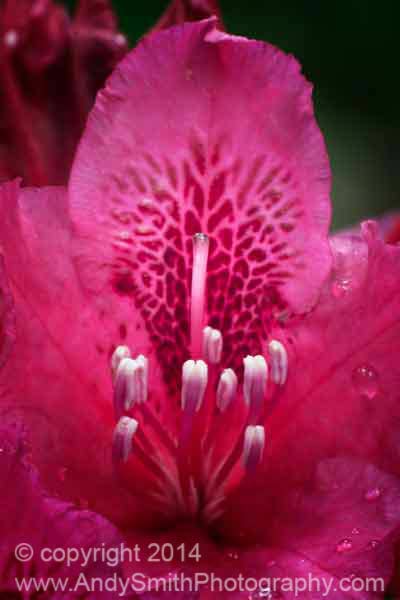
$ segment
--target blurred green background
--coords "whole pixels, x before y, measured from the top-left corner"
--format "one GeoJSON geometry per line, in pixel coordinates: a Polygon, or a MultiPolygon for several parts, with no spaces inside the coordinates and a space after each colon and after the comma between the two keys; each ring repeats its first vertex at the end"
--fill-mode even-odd
{"type": "MultiPolygon", "coordinates": [[[[281,2],[270,0],[220,0],[225,24],[229,32],[265,40],[296,56],[302,64],[305,75],[313,82],[317,117],[327,142],[333,174],[334,227],[340,227],[377,214],[400,207],[400,118],[398,89],[399,65],[399,4],[394,0],[371,2],[360,0],[338,0],[331,2],[320,0],[288,0],[281,2]]],[[[122,31],[127,35],[132,45],[156,20],[167,5],[167,0],[114,0],[113,4],[118,15],[122,31]]],[[[71,1],[67,5],[72,8],[75,2],[71,1]]]]}

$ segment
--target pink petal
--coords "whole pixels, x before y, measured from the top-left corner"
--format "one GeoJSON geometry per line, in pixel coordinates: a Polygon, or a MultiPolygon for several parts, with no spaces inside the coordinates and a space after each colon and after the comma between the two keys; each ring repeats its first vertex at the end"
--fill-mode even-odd
{"type": "MultiPolygon", "coordinates": [[[[0,483],[2,491],[0,502],[0,581],[1,597],[17,591],[15,577],[20,583],[23,578],[35,577],[38,581],[41,577],[45,580],[51,577],[63,579],[68,578],[72,587],[81,573],[88,578],[99,577],[103,580],[113,574],[113,569],[105,561],[95,560],[88,554],[91,548],[102,547],[106,550],[121,544],[122,540],[114,526],[98,515],[87,510],[79,510],[68,504],[46,496],[38,480],[38,475],[32,466],[27,462],[26,449],[21,431],[11,426],[7,427],[2,424],[0,431],[0,483]],[[55,556],[74,548],[86,553],[88,560],[85,566],[77,561],[71,562],[70,566],[59,560],[47,560],[50,551],[58,550],[55,556]],[[21,544],[30,546],[34,554],[31,560],[18,561],[15,555],[16,548],[21,544]],[[41,553],[44,548],[47,553],[46,560],[41,560],[41,553]]],[[[113,598],[114,596],[106,593],[89,595],[77,593],[74,597],[113,598]]],[[[66,597],[53,591],[51,598],[66,597]]]]}
{"type": "Polygon", "coordinates": [[[335,258],[332,279],[327,285],[315,310],[308,315],[275,331],[273,337],[284,340],[289,353],[289,374],[287,383],[276,402],[276,408],[265,424],[271,441],[265,460],[264,484],[279,497],[294,485],[306,481],[320,460],[330,456],[361,457],[396,475],[400,475],[400,438],[398,427],[400,420],[400,366],[397,358],[400,352],[400,247],[383,243],[378,234],[377,227],[370,223],[364,225],[362,238],[355,236],[339,236],[331,243],[335,258]]]}
{"type": "Polygon", "coordinates": [[[4,262],[3,257],[0,256],[0,370],[8,358],[8,357],[15,340],[15,318],[14,305],[8,279],[4,267],[4,262]]]}
{"type": "MultiPolygon", "coordinates": [[[[400,216],[398,212],[392,212],[383,215],[377,219],[379,230],[383,238],[386,242],[391,244],[395,244],[400,242],[400,216]]],[[[339,233],[336,235],[341,235],[345,233],[350,233],[359,234],[361,225],[357,225],[352,228],[348,230],[339,233]]]]}
{"type": "Polygon", "coordinates": [[[102,510],[117,519],[123,514],[133,518],[135,512],[132,497],[118,486],[111,464],[111,449],[114,420],[109,360],[112,350],[123,340],[131,344],[132,337],[126,323],[123,303],[116,305],[106,299],[103,307],[91,305],[81,288],[70,257],[69,222],[66,210],[66,194],[62,188],[30,189],[19,190],[17,182],[0,187],[0,236],[5,263],[14,299],[16,320],[16,341],[8,360],[1,373],[1,391],[0,412],[3,418],[20,418],[29,428],[34,459],[48,488],[66,497],[102,510]]]}
{"type": "MultiPolygon", "coordinates": [[[[400,517],[400,481],[368,464],[352,460],[330,459],[320,463],[313,477],[289,495],[280,497],[274,511],[269,511],[264,502],[258,515],[250,511],[247,501],[238,507],[244,520],[252,523],[252,527],[265,532],[264,542],[253,546],[229,545],[223,529],[219,541],[215,542],[189,522],[157,535],[157,544],[169,543],[176,549],[182,544],[189,550],[197,543],[200,555],[199,563],[190,560],[156,564],[143,560],[141,566],[143,575],[168,579],[173,574],[189,576],[199,573],[235,583],[241,574],[245,581],[256,580],[260,584],[258,589],[219,593],[216,583],[213,591],[210,585],[202,587],[200,597],[205,599],[226,598],[230,600],[267,597],[266,589],[270,588],[271,598],[293,599],[296,594],[287,587],[295,584],[308,586],[300,596],[314,600],[324,598],[359,598],[364,600],[383,596],[382,587],[386,588],[393,571],[393,533],[398,525],[400,517]],[[369,587],[355,594],[351,589],[340,589],[341,582],[348,585],[355,578],[363,580],[370,578],[369,587]],[[379,486],[385,493],[371,501],[365,499],[365,490],[379,486]],[[376,584],[383,586],[375,591],[372,587],[372,578],[381,578],[376,584]]],[[[145,536],[138,532],[129,532],[129,543],[145,549],[148,543],[154,541],[154,532],[145,536]]],[[[228,526],[231,534],[238,524],[237,512],[232,511],[228,517],[233,517],[228,526]]],[[[125,575],[129,576],[136,571],[137,564],[125,564],[125,575]]],[[[244,531],[236,531],[240,538],[244,531]]]]}
{"type": "MultiPolygon", "coordinates": [[[[386,590],[394,569],[394,535],[400,524],[400,480],[381,471],[369,464],[346,458],[321,461],[312,477],[289,494],[281,495],[273,510],[269,510],[259,494],[260,510],[258,522],[248,503],[236,507],[231,513],[233,523],[237,522],[237,511],[249,513],[248,523],[253,520],[252,528],[263,528],[266,537],[264,547],[257,552],[239,553],[237,564],[242,572],[246,572],[246,562],[252,563],[253,575],[290,579],[311,577],[320,582],[320,594],[317,587],[305,590],[304,598],[368,598],[383,597],[382,588],[378,589],[376,597],[372,585],[356,594],[351,590],[340,590],[340,580],[359,578],[381,578],[386,590]],[[379,488],[383,493],[373,499],[366,498],[366,491],[379,488]],[[322,580],[336,588],[323,596],[322,580]]],[[[284,598],[295,598],[293,594],[278,589],[284,598]]]]}
{"type": "Polygon", "coordinates": [[[300,74],[298,62],[267,44],[229,36],[216,31],[212,20],[176,28],[150,36],[120,64],[99,96],[77,154],[70,182],[71,214],[82,243],[78,249],[80,274],[85,285],[97,295],[118,295],[134,301],[156,350],[168,384],[175,385],[182,362],[188,356],[188,293],[191,265],[192,235],[201,230],[212,237],[208,282],[208,323],[223,330],[226,363],[238,364],[246,353],[259,353],[272,313],[288,309],[301,312],[310,308],[330,267],[330,255],[326,237],[329,220],[329,169],[323,140],[313,118],[310,86],[300,74]]]}

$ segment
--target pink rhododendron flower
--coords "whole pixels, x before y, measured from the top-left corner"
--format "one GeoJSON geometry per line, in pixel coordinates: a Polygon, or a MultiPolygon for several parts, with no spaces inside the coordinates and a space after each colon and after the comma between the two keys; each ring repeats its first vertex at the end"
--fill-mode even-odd
{"type": "MultiPolygon", "coordinates": [[[[314,578],[320,585],[304,592],[306,598],[329,598],[354,598],[355,592],[340,583],[376,577],[387,586],[394,573],[394,548],[399,538],[400,517],[399,440],[400,247],[385,243],[373,221],[364,223],[359,234],[343,234],[328,240],[330,173],[324,142],[312,114],[311,91],[296,61],[268,44],[226,35],[209,19],[151,35],[120,63],[98,98],[77,151],[67,188],[22,189],[15,180],[1,188],[0,242],[4,257],[1,398],[3,422],[23,422],[29,430],[31,459],[48,494],[86,506],[118,527],[127,544],[147,549],[149,543],[171,543],[175,560],[155,565],[145,560],[139,564],[142,572],[171,578],[172,574],[214,573],[222,578],[250,577],[259,587],[225,590],[227,598],[296,597],[292,588],[266,588],[268,578],[314,578]],[[186,549],[198,548],[201,557],[177,555],[182,543],[186,549]]],[[[165,597],[212,598],[224,595],[207,585],[194,594],[173,592],[165,597]]],[[[356,593],[362,599],[381,597],[384,590],[363,588],[356,593]]],[[[124,564],[126,576],[138,571],[137,563],[124,564]]]]}

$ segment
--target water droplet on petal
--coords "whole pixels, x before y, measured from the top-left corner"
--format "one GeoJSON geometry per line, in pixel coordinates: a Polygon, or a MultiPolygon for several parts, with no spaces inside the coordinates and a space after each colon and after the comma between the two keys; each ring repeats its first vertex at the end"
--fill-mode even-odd
{"type": "Polygon", "coordinates": [[[358,535],[360,534],[360,530],[357,528],[353,528],[352,530],[352,534],[354,535],[358,535]]]}
{"type": "Polygon", "coordinates": [[[372,488],[370,489],[366,492],[364,497],[365,499],[366,500],[370,502],[378,500],[380,497],[382,492],[381,489],[376,487],[377,488],[372,488]]]}
{"type": "Polygon", "coordinates": [[[345,296],[361,285],[364,279],[368,262],[368,252],[367,245],[356,236],[345,235],[345,236],[338,235],[331,238],[331,243],[333,251],[333,279],[331,291],[334,297],[340,298],[345,296]]]}
{"type": "Polygon", "coordinates": [[[352,374],[352,378],[353,384],[356,389],[361,395],[365,396],[370,399],[373,399],[377,395],[379,387],[379,377],[376,371],[372,367],[365,365],[355,368],[352,374]]]}
{"type": "Polygon", "coordinates": [[[376,548],[379,544],[379,541],[377,540],[372,540],[368,543],[368,547],[372,549],[376,548]]]}
{"type": "Polygon", "coordinates": [[[339,298],[343,296],[349,291],[350,287],[350,280],[348,279],[337,279],[332,283],[332,287],[331,288],[332,294],[335,298],[339,298]]]}
{"type": "Polygon", "coordinates": [[[271,600],[274,598],[280,597],[278,593],[278,597],[275,591],[274,593],[270,586],[261,586],[258,592],[255,593],[252,597],[254,600],[260,598],[266,599],[267,600],[271,600]]]}
{"type": "Polygon", "coordinates": [[[346,538],[346,539],[341,540],[336,547],[336,552],[341,553],[342,553],[350,551],[353,547],[352,541],[351,540],[346,538]]]}

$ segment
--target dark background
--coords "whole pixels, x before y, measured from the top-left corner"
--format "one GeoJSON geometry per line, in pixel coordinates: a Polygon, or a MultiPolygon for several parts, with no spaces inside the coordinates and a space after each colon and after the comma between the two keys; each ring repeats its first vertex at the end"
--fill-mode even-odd
{"type": "MultiPolygon", "coordinates": [[[[400,207],[400,100],[399,96],[400,56],[398,41],[400,37],[399,11],[395,1],[370,2],[366,0],[284,0],[220,0],[225,24],[229,32],[269,41],[299,58],[308,79],[313,82],[317,117],[327,141],[333,173],[334,226],[341,226],[400,207]]],[[[113,0],[122,31],[127,35],[132,45],[147,30],[152,26],[167,4],[167,0],[113,0]]],[[[73,8],[74,2],[69,1],[68,6],[73,8]]]]}

